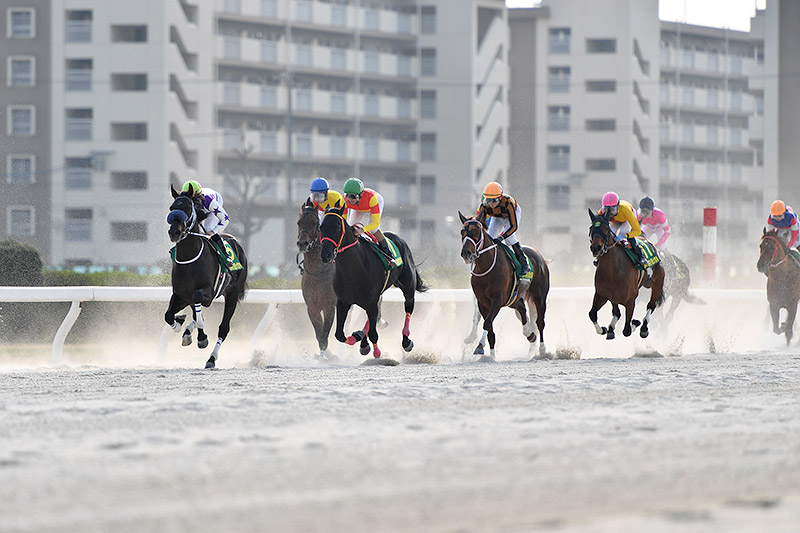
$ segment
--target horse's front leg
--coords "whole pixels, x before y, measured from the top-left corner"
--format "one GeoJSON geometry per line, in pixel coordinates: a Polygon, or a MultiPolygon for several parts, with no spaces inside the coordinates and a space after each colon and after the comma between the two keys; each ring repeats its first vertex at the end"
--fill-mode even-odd
{"type": "MultiPolygon", "coordinates": [[[[369,306],[365,310],[367,314],[367,323],[373,325],[372,327],[366,326],[370,328],[367,333],[369,340],[372,344],[373,354],[374,358],[380,358],[381,354],[381,351],[378,346],[378,337],[379,337],[377,329],[374,325],[377,325],[378,321],[378,304],[376,303],[369,306]]],[[[366,355],[362,349],[362,355],[366,355]]]]}
{"type": "Polygon", "coordinates": [[[773,325],[773,332],[776,334],[780,334],[784,332],[785,323],[782,327],[779,323],[780,310],[781,308],[779,304],[770,302],[770,314],[772,319],[773,325]]]}
{"type": "Polygon", "coordinates": [[[193,331],[197,328],[197,314],[193,306],[192,309],[192,316],[193,318],[191,322],[187,324],[182,336],[182,346],[187,346],[191,345],[192,341],[192,335],[193,331]]]}
{"type": "Polygon", "coordinates": [[[345,336],[344,327],[347,315],[352,304],[346,303],[339,299],[337,299],[336,308],[336,326],[335,337],[339,342],[346,343],[349,345],[355,344],[356,340],[355,338],[345,336]]]}
{"type": "Polygon", "coordinates": [[[488,313],[484,320],[484,328],[487,337],[490,350],[490,357],[494,360],[496,356],[495,349],[495,344],[496,336],[493,330],[493,322],[502,306],[502,305],[498,300],[493,301],[488,313]]]}
{"type": "Polygon", "coordinates": [[[631,335],[634,327],[639,324],[636,321],[632,326],[632,320],[635,307],[635,299],[623,304],[626,310],[625,323],[623,330],[623,334],[626,338],[631,335]]]}
{"type": "Polygon", "coordinates": [[[786,321],[784,325],[784,330],[786,341],[787,346],[789,345],[791,340],[793,336],[793,326],[797,312],[797,302],[793,305],[789,305],[787,308],[787,317],[786,321]]]}
{"type": "Polygon", "coordinates": [[[198,289],[194,294],[194,298],[193,309],[198,332],[197,344],[198,348],[203,349],[208,346],[208,338],[204,331],[205,324],[202,312],[202,301],[209,301],[213,295],[207,295],[207,290],[198,289]]]}
{"type": "Polygon", "coordinates": [[[518,319],[519,319],[522,324],[522,330],[523,334],[529,342],[529,347],[528,356],[533,356],[534,346],[537,339],[537,335],[533,319],[534,308],[531,309],[531,314],[529,315],[527,311],[527,307],[524,300],[520,299],[513,306],[518,319]]]}
{"type": "Polygon", "coordinates": [[[589,316],[590,320],[594,326],[597,333],[601,335],[611,335],[609,339],[614,339],[613,331],[605,327],[601,327],[598,323],[598,311],[609,300],[595,292],[592,306],[589,312],[589,316]]]}
{"type": "Polygon", "coordinates": [[[187,304],[179,299],[174,293],[170,300],[167,311],[165,313],[165,321],[175,332],[179,332],[185,320],[185,315],[176,315],[177,312],[184,308],[187,304]]]}
{"type": "MultiPolygon", "coordinates": [[[[236,308],[238,301],[238,297],[234,294],[225,294],[225,306],[223,316],[218,331],[218,339],[212,352],[206,363],[205,368],[214,368],[219,355],[220,348],[230,330],[230,322],[236,308]]],[[[204,346],[200,346],[200,339],[198,334],[198,344],[202,349],[204,346]]],[[[207,337],[204,345],[208,345],[207,337]]]]}

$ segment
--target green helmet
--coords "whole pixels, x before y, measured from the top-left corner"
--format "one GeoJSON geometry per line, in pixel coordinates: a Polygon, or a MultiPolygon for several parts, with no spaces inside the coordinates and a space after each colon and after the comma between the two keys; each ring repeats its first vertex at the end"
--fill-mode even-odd
{"type": "Polygon", "coordinates": [[[350,194],[357,195],[363,193],[364,189],[363,183],[359,178],[351,177],[345,182],[343,192],[346,194],[350,194]]]}
{"type": "Polygon", "coordinates": [[[189,180],[183,184],[182,188],[182,192],[188,192],[191,185],[194,195],[200,194],[202,192],[202,188],[200,184],[195,180],[189,180]]]}

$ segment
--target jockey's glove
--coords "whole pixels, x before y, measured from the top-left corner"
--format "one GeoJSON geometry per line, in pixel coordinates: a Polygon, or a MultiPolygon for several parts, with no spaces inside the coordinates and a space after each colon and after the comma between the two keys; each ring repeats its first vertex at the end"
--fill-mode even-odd
{"type": "Polygon", "coordinates": [[[615,242],[620,242],[627,239],[626,238],[625,235],[617,235],[615,238],[615,242]]]}
{"type": "Polygon", "coordinates": [[[502,243],[502,237],[496,237],[492,238],[493,243],[498,245],[502,243]]]}

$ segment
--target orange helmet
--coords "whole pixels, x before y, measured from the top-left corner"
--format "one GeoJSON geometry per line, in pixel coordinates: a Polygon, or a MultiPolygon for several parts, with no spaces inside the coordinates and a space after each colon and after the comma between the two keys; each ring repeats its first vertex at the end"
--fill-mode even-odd
{"type": "Polygon", "coordinates": [[[777,200],[772,203],[770,210],[770,214],[774,216],[780,216],[784,214],[786,210],[786,207],[783,201],[777,200]]]}
{"type": "Polygon", "coordinates": [[[498,182],[492,181],[485,186],[483,193],[484,198],[496,198],[500,197],[503,193],[502,186],[498,182]]]}

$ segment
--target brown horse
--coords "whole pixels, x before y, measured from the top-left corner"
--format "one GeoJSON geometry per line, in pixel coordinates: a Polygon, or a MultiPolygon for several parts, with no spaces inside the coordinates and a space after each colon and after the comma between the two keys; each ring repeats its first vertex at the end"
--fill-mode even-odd
{"type": "Polygon", "coordinates": [[[521,298],[519,293],[515,294],[517,283],[516,271],[512,260],[493,243],[486,230],[485,222],[473,217],[467,218],[459,212],[459,216],[462,223],[461,235],[462,241],[461,256],[465,262],[472,265],[471,285],[484,321],[483,327],[484,333],[473,354],[480,355],[484,353],[483,349],[488,339],[491,359],[495,359],[495,334],[493,328],[493,321],[501,309],[506,306],[515,310],[523,326],[523,333],[530,343],[529,355],[537,339],[537,334],[528,318],[525,302],[530,304],[532,313],[535,311],[540,340],[539,349],[540,356],[546,352],[544,336],[546,301],[550,286],[548,264],[539,252],[529,247],[522,246],[523,251],[530,260],[533,267],[533,279],[521,298]]]}
{"type": "Polygon", "coordinates": [[[589,231],[591,252],[598,261],[594,280],[595,292],[592,307],[588,314],[598,334],[605,334],[608,340],[615,339],[614,328],[621,315],[619,304],[626,307],[626,315],[623,336],[630,336],[634,328],[639,325],[639,320],[632,320],[636,300],[641,286],[652,289],[646,313],[641,323],[640,336],[645,339],[649,333],[648,325],[651,314],[664,302],[663,288],[665,276],[664,267],[659,263],[654,266],[652,276],[638,271],[621,244],[617,246],[615,240],[616,236],[609,225],[609,213],[602,215],[595,215],[590,208],[589,213],[592,223],[589,231]],[[609,300],[612,305],[612,319],[608,327],[601,327],[597,322],[597,312],[609,300]]]}
{"type": "Polygon", "coordinates": [[[767,294],[773,325],[773,331],[777,334],[784,333],[788,347],[793,335],[793,324],[796,316],[798,303],[800,299],[800,269],[794,261],[789,256],[789,247],[779,238],[776,230],[767,232],[765,228],[760,243],[760,254],[757,264],[757,270],[768,275],[767,294]],[[779,313],[782,308],[787,310],[787,318],[785,322],[779,325],[779,313]]]}

